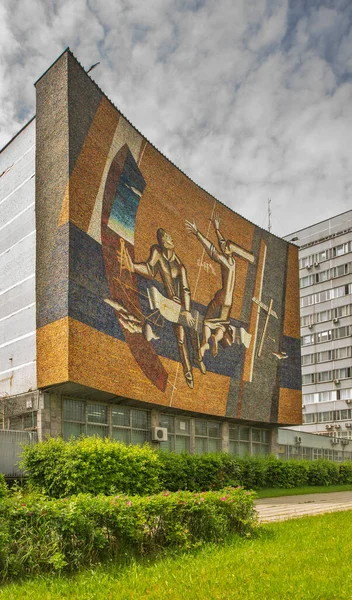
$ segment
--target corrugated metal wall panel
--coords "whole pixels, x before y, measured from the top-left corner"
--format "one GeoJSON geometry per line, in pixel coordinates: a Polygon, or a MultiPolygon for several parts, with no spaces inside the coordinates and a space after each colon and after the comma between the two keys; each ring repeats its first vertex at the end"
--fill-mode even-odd
{"type": "Polygon", "coordinates": [[[18,465],[24,444],[32,444],[37,442],[37,432],[17,431],[8,431],[0,430],[0,473],[2,473],[8,477],[16,477],[23,476],[23,472],[18,465]]]}

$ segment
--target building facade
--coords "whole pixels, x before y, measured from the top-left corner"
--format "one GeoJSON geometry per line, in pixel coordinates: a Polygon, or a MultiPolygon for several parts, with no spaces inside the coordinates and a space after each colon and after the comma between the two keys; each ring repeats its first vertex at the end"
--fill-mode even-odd
{"type": "Polygon", "coordinates": [[[209,195],[172,164],[121,115],[67,49],[36,84],[37,104],[36,117],[1,152],[1,215],[6,241],[1,257],[0,323],[4,334],[0,369],[3,427],[38,430],[38,437],[60,435],[66,439],[79,434],[109,436],[132,444],[152,441],[165,449],[194,452],[225,451],[236,453],[269,454],[277,426],[301,423],[301,384],[297,247],[252,224],[209,195]]]}
{"type": "Polygon", "coordinates": [[[348,440],[352,438],[352,210],[344,213],[291,234],[285,237],[299,246],[301,326],[302,381],[302,403],[303,423],[299,430],[348,440]]]}

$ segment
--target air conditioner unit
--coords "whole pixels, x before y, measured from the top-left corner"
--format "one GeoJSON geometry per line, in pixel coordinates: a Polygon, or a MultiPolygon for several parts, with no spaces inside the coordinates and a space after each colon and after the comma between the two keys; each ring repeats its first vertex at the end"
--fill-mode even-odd
{"type": "Polygon", "coordinates": [[[319,266],[319,262],[314,262],[314,267],[318,267],[319,266]]]}
{"type": "Polygon", "coordinates": [[[352,403],[352,399],[346,399],[345,401],[347,405],[348,403],[348,405],[352,403]]]}
{"type": "Polygon", "coordinates": [[[309,329],[312,329],[314,327],[314,323],[309,323],[308,326],[309,329]]]}
{"type": "Polygon", "coordinates": [[[351,429],[352,427],[352,423],[346,423],[345,425],[346,429],[351,429]]]}
{"type": "Polygon", "coordinates": [[[334,425],[335,429],[341,429],[341,425],[340,424],[336,424],[334,425]]]}
{"type": "Polygon", "coordinates": [[[302,440],[300,436],[295,436],[295,442],[296,444],[300,444],[302,440]]]}
{"type": "Polygon", "coordinates": [[[330,424],[328,424],[324,427],[328,430],[332,429],[332,425],[330,424]]]}
{"type": "Polygon", "coordinates": [[[307,270],[311,270],[312,268],[312,264],[309,264],[306,266],[307,270]]]}
{"type": "Polygon", "coordinates": [[[333,318],[333,323],[337,324],[338,322],[339,324],[339,319],[340,318],[337,317],[333,318]]]}
{"type": "Polygon", "coordinates": [[[339,385],[340,384],[340,380],[338,379],[334,379],[334,383],[335,385],[339,385]]]}
{"type": "Polygon", "coordinates": [[[302,405],[302,409],[305,409],[306,408],[305,405],[302,405]]]}
{"type": "Polygon", "coordinates": [[[159,427],[153,427],[152,430],[152,441],[163,442],[167,441],[168,439],[168,432],[167,428],[159,427]]]}

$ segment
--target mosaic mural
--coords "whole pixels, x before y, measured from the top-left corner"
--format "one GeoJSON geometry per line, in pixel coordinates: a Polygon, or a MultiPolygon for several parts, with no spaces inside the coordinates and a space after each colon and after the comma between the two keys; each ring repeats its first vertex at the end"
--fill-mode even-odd
{"type": "MultiPolygon", "coordinates": [[[[53,192],[50,214],[44,204],[45,188],[45,149],[42,156],[44,181],[40,179],[38,220],[46,221],[47,236],[40,242],[41,250],[49,259],[49,267],[38,272],[38,376],[41,387],[67,380],[121,396],[186,410],[258,422],[299,423],[301,408],[301,394],[297,248],[249,222],[223,205],[196,185],[147,142],[116,110],[68,53],[59,60],[36,86],[39,99],[59,88],[64,76],[68,79],[68,104],[75,143],[70,145],[69,174],[53,192]],[[56,340],[67,335],[67,360],[54,348],[56,340]],[[87,114],[83,123],[76,104],[83,102],[87,114]]],[[[42,126],[46,136],[51,121],[43,102],[42,126]]],[[[51,152],[60,152],[60,145],[56,143],[51,152]]]]}

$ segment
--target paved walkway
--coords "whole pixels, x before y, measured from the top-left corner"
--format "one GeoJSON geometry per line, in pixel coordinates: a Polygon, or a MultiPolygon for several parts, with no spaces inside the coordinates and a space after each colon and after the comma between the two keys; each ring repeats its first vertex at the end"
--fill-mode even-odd
{"type": "Polygon", "coordinates": [[[259,517],[259,523],[279,521],[311,515],[347,510],[352,510],[352,491],[342,492],[311,494],[296,496],[284,496],[276,498],[267,498],[256,500],[255,504],[259,517]]]}

